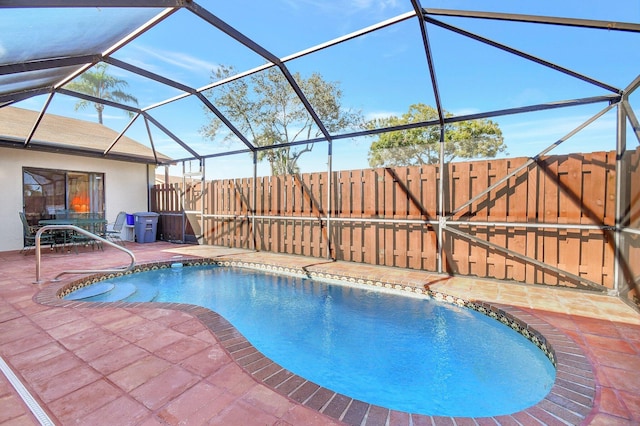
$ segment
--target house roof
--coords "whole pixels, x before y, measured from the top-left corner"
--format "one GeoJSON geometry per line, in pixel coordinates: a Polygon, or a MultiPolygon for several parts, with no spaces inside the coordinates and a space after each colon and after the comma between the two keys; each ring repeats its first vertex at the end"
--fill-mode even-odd
{"type": "MultiPolygon", "coordinates": [[[[155,158],[152,150],[128,137],[122,136],[110,128],[100,124],[52,114],[44,114],[30,140],[28,146],[35,150],[64,152],[137,162],[153,163],[170,160],[167,156],[157,153],[155,158]]],[[[24,147],[26,141],[39,118],[39,113],[31,110],[8,106],[0,109],[0,146],[7,146],[19,148],[24,147]]]]}

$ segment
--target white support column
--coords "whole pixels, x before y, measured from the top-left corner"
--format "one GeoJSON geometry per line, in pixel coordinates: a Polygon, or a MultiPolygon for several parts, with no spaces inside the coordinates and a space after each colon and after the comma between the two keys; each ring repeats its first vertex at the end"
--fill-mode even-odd
{"type": "Polygon", "coordinates": [[[206,177],[206,173],[205,166],[206,160],[204,159],[200,159],[201,181],[200,186],[201,184],[200,205],[201,203],[200,214],[200,219],[199,219],[201,226],[200,235],[198,238],[198,243],[202,245],[205,241],[205,193],[206,177]]]}
{"type": "Polygon", "coordinates": [[[326,227],[327,231],[326,250],[327,251],[326,256],[327,259],[331,259],[331,249],[332,245],[331,236],[331,220],[332,198],[332,183],[332,142],[330,139],[328,142],[327,167],[327,209],[326,216],[327,220],[326,227]]]}
{"type": "Polygon", "coordinates": [[[252,232],[253,250],[258,251],[257,245],[256,230],[256,217],[257,195],[257,151],[253,151],[253,199],[252,201],[253,205],[250,210],[251,214],[252,232]]]}
{"type": "Polygon", "coordinates": [[[626,186],[625,169],[623,160],[626,149],[626,117],[625,109],[620,102],[617,108],[617,126],[616,149],[616,190],[614,240],[614,289],[609,291],[610,295],[619,296],[624,277],[621,271],[622,253],[623,236],[621,230],[624,224],[622,223],[625,206],[622,204],[627,202],[624,195],[624,190],[626,186]]]}
{"type": "Polygon", "coordinates": [[[437,269],[438,273],[443,273],[443,263],[444,249],[443,245],[444,237],[444,228],[446,225],[446,221],[444,201],[444,181],[445,177],[444,142],[445,130],[444,126],[441,126],[440,131],[440,154],[439,163],[440,173],[438,203],[438,211],[437,215],[439,226],[438,224],[437,239],[437,269]]]}

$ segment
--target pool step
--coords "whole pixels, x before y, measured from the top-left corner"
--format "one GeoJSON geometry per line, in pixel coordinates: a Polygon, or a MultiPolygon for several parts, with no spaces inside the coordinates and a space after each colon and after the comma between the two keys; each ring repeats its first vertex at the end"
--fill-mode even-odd
{"type": "Polygon", "coordinates": [[[77,290],[62,298],[68,300],[88,301],[109,302],[121,301],[130,302],[151,302],[158,296],[158,289],[148,286],[138,287],[132,284],[124,283],[116,284],[99,282],[101,283],[92,284],[77,290]]]}
{"type": "Polygon", "coordinates": [[[110,291],[106,292],[82,299],[82,301],[88,301],[111,302],[120,301],[132,295],[136,292],[136,286],[132,284],[123,283],[114,286],[110,291]]]}
{"type": "Polygon", "coordinates": [[[158,294],[158,290],[155,288],[147,286],[142,287],[137,287],[137,291],[123,300],[123,301],[128,302],[151,302],[156,298],[158,294]]]}
{"type": "Polygon", "coordinates": [[[64,300],[83,300],[92,297],[104,294],[114,289],[115,285],[112,283],[102,282],[83,287],[63,297],[64,300]]]}

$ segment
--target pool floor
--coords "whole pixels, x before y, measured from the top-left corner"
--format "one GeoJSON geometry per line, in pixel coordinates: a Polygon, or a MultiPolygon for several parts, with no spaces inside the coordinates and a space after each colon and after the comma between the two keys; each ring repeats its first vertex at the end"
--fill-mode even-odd
{"type": "MultiPolygon", "coordinates": [[[[319,409],[318,398],[299,403],[282,393],[296,382],[284,372],[271,374],[268,382],[246,372],[240,364],[251,352],[250,346],[208,311],[173,305],[155,309],[133,305],[86,308],[71,304],[63,309],[35,303],[31,298],[43,288],[39,301],[55,304],[54,289],[71,281],[71,277],[59,284],[33,285],[34,273],[33,257],[12,253],[0,253],[3,272],[0,296],[0,354],[16,372],[36,399],[57,423],[112,424],[116,422],[131,424],[175,424],[187,420],[224,424],[247,424],[247,419],[263,424],[300,425],[357,423],[358,417],[368,424],[375,424],[385,417],[392,424],[410,424],[406,413],[387,412],[379,407],[363,407],[334,395],[319,409]],[[339,422],[334,415],[346,406],[339,422]]],[[[547,298],[548,307],[510,308],[542,326],[550,327],[549,332],[563,339],[562,351],[566,354],[570,371],[563,373],[561,386],[538,409],[496,419],[455,419],[460,424],[500,424],[529,423],[535,418],[546,418],[546,424],[575,424],[577,411],[584,415],[583,424],[632,424],[640,422],[640,389],[639,316],[627,306],[609,298],[605,300],[571,292],[547,298]],[[589,365],[587,355],[595,367],[595,376],[583,375],[589,365]],[[588,310],[589,315],[575,311],[588,310]]],[[[52,278],[63,268],[77,268],[87,264],[110,266],[127,261],[118,253],[107,248],[104,253],[87,251],[78,255],[47,253],[43,256],[43,276],[52,278]]],[[[0,421],[31,423],[35,420],[5,380],[0,375],[0,421]]],[[[287,258],[293,267],[305,262],[309,266],[321,263],[318,259],[279,256],[214,248],[194,247],[191,251],[208,257],[220,255],[282,264],[287,258]]],[[[171,259],[189,248],[163,243],[126,245],[135,252],[139,262],[171,259]]],[[[331,265],[333,271],[346,267],[351,274],[374,275],[377,269],[366,265],[343,265],[338,262],[331,265]]],[[[466,287],[473,289],[475,280],[439,279],[437,286],[459,290],[466,287]]],[[[527,297],[527,288],[511,285],[508,292],[516,304],[527,297]]],[[[452,419],[413,417],[412,424],[451,424],[452,419]]],[[[391,270],[379,269],[378,275],[390,276],[391,270]]],[[[400,272],[403,284],[411,274],[400,272]]],[[[503,290],[498,301],[505,303],[503,290]]]]}

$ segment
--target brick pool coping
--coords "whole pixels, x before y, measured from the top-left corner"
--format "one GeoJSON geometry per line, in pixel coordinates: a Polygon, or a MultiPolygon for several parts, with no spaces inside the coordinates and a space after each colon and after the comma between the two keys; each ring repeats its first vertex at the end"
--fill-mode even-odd
{"type": "Polygon", "coordinates": [[[375,277],[339,275],[307,267],[302,268],[263,263],[241,261],[219,257],[215,259],[199,258],[183,258],[178,261],[186,266],[209,265],[246,268],[304,277],[334,283],[387,289],[424,295],[440,301],[476,310],[497,320],[517,331],[543,351],[556,368],[556,379],[550,392],[537,404],[519,412],[508,415],[478,418],[433,416],[396,411],[357,400],[322,387],[288,371],[262,354],[230,323],[220,315],[206,308],[182,303],[146,302],[85,302],[60,299],[65,295],[82,287],[121,275],[168,268],[177,261],[154,262],[136,265],[131,271],[124,273],[96,274],[64,284],[48,286],[35,295],[34,301],[50,306],[69,308],[78,307],[99,307],[130,308],[151,307],[177,310],[191,315],[200,320],[212,333],[234,362],[255,380],[287,398],[347,424],[360,425],[388,424],[392,425],[451,424],[518,424],[541,423],[547,425],[578,425],[587,417],[593,407],[595,395],[595,381],[592,366],[579,346],[556,328],[532,314],[514,306],[466,300],[430,290],[424,284],[384,282],[375,277]]]}

